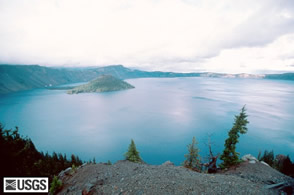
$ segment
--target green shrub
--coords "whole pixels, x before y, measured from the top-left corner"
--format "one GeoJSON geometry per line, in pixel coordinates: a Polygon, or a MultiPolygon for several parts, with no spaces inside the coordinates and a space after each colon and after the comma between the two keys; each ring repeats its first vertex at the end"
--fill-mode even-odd
{"type": "Polygon", "coordinates": [[[50,194],[54,195],[55,194],[60,190],[61,190],[62,186],[62,181],[58,179],[57,175],[56,177],[55,175],[51,184],[50,183],[50,188],[49,190],[50,194]]]}
{"type": "Polygon", "coordinates": [[[73,165],[72,163],[72,167],[70,168],[72,168],[71,173],[72,176],[75,172],[76,174],[77,168],[74,163],[73,165]]]}
{"type": "Polygon", "coordinates": [[[128,160],[132,162],[142,162],[142,160],[140,156],[138,151],[137,150],[133,139],[132,139],[127,152],[126,151],[125,156],[126,160],[128,160]]]}

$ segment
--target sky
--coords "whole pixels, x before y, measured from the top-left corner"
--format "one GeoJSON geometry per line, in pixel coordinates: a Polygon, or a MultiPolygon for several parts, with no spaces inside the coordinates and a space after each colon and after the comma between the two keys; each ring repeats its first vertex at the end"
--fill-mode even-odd
{"type": "Polygon", "coordinates": [[[69,67],[102,66],[118,64],[139,69],[181,72],[200,72],[257,73],[294,72],[294,0],[288,0],[158,0],[10,0],[0,0],[0,64],[37,64],[47,66],[64,66],[69,67]]]}

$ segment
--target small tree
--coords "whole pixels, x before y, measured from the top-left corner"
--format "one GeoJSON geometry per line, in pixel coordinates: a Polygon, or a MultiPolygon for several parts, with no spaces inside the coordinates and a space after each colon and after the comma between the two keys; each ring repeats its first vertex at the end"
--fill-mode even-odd
{"type": "Polygon", "coordinates": [[[111,161],[109,159],[108,162],[106,164],[108,165],[112,165],[111,161]]]}
{"type": "Polygon", "coordinates": [[[273,150],[269,152],[266,150],[265,150],[263,155],[260,159],[260,161],[264,161],[265,162],[272,167],[276,166],[275,165],[275,159],[273,150]]]}
{"type": "Polygon", "coordinates": [[[183,163],[186,168],[189,168],[197,171],[201,171],[201,162],[199,152],[200,151],[197,147],[197,143],[195,137],[193,137],[192,142],[192,143],[187,146],[188,148],[188,154],[185,155],[186,161],[185,159],[184,163],[183,163]]]}
{"type": "Polygon", "coordinates": [[[236,145],[239,141],[238,142],[239,135],[240,137],[239,133],[244,134],[247,132],[247,128],[246,125],[250,122],[246,119],[248,115],[245,112],[246,110],[244,105],[240,113],[240,114],[235,116],[235,120],[234,124],[232,128],[228,133],[228,137],[229,136],[226,140],[224,146],[226,147],[225,148],[220,158],[224,162],[220,165],[222,168],[226,168],[239,163],[239,153],[238,153],[234,150],[236,149],[236,145]]]}
{"type": "Polygon", "coordinates": [[[74,154],[72,154],[71,157],[71,164],[77,165],[77,160],[74,154]]]}
{"type": "Polygon", "coordinates": [[[141,162],[142,160],[140,156],[138,151],[137,150],[133,139],[131,139],[131,144],[129,146],[127,153],[125,153],[126,160],[128,160],[134,162],[141,162]]]}

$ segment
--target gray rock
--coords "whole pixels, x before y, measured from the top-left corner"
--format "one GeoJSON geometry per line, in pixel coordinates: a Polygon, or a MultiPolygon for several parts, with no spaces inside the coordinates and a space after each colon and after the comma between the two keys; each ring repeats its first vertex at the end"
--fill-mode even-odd
{"type": "Polygon", "coordinates": [[[64,170],[62,171],[58,174],[58,178],[60,179],[64,177],[65,173],[64,175],[64,170]]]}
{"type": "Polygon", "coordinates": [[[87,192],[88,192],[96,185],[92,183],[90,181],[88,184],[87,182],[84,186],[84,190],[87,192]]]}
{"type": "Polygon", "coordinates": [[[86,166],[88,163],[84,163],[80,166],[82,167],[86,166]]]}
{"type": "Polygon", "coordinates": [[[270,167],[266,162],[262,161],[260,161],[260,163],[270,167]]]}
{"type": "Polygon", "coordinates": [[[72,168],[70,167],[62,171],[58,174],[58,178],[62,179],[65,175],[70,175],[72,168]]]}
{"type": "Polygon", "coordinates": [[[162,164],[164,166],[174,166],[174,162],[173,164],[171,161],[167,161],[162,164]]]}
{"type": "Polygon", "coordinates": [[[255,164],[257,162],[254,160],[249,160],[250,165],[251,164],[255,164]]]}
{"type": "Polygon", "coordinates": [[[244,161],[253,161],[258,162],[258,161],[255,157],[250,154],[248,154],[244,155],[241,159],[244,161]]]}
{"type": "Polygon", "coordinates": [[[68,167],[68,168],[64,170],[64,174],[67,175],[69,175],[71,172],[72,168],[70,167],[68,167]]]}

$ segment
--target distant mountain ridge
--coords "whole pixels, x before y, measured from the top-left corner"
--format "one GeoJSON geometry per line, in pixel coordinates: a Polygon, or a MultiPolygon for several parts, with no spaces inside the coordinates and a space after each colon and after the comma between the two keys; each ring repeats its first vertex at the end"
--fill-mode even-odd
{"type": "Polygon", "coordinates": [[[294,80],[294,73],[284,73],[282,74],[271,74],[265,75],[265,78],[268,79],[272,79],[287,80],[294,80]]]}
{"type": "Polygon", "coordinates": [[[78,86],[74,88],[67,91],[68,94],[88,93],[106,92],[117,91],[129,89],[131,89],[135,87],[131,85],[130,84],[111,75],[102,75],[97,78],[98,79],[93,80],[86,84],[78,86]]]}
{"type": "Polygon", "coordinates": [[[87,68],[60,68],[47,67],[36,65],[0,65],[0,94],[5,94],[13,92],[38,88],[42,88],[60,85],[65,84],[81,82],[87,82],[96,78],[101,75],[111,75],[120,79],[141,78],[155,77],[159,78],[164,77],[206,77],[229,78],[256,78],[277,79],[281,79],[294,80],[294,73],[277,74],[267,75],[236,74],[208,73],[180,73],[168,72],[154,71],[150,72],[127,68],[121,65],[115,65],[103,67],[87,68]]]}
{"type": "Polygon", "coordinates": [[[201,73],[200,75],[201,77],[205,77],[222,78],[243,78],[260,79],[265,77],[265,75],[263,74],[246,74],[248,73],[235,74],[219,73],[201,73]]]}

